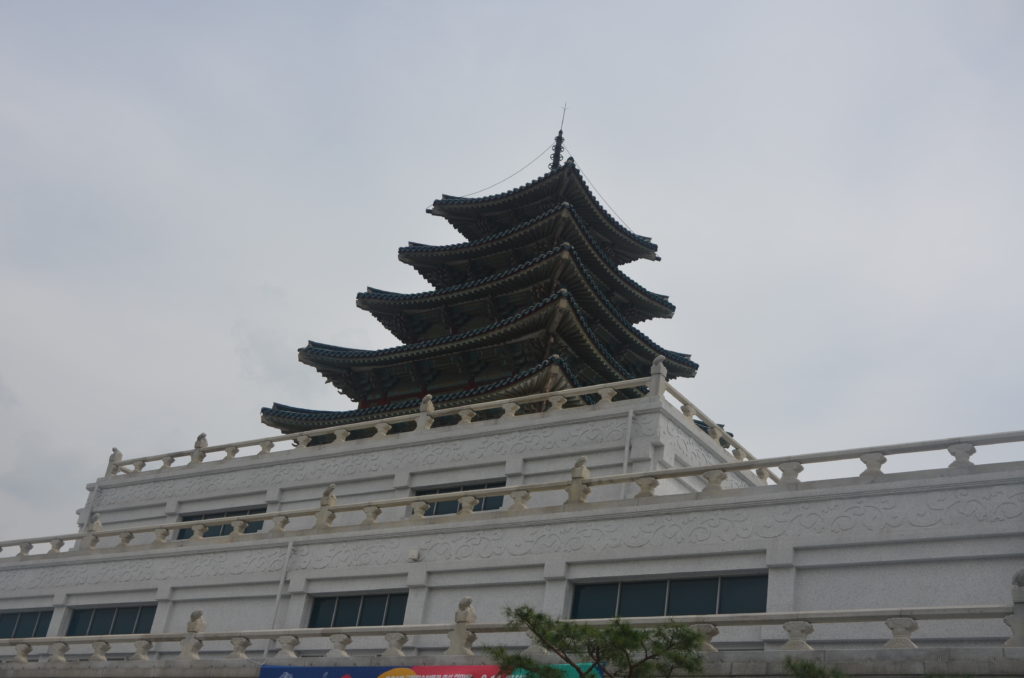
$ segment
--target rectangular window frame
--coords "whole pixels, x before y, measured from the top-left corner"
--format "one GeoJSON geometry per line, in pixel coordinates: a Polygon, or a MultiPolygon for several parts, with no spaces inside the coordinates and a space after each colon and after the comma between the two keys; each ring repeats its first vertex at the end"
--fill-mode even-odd
{"type": "Polygon", "coordinates": [[[65,635],[70,636],[143,634],[151,632],[157,605],[156,603],[139,603],[135,604],[87,606],[72,608],[65,635]],[[134,611],[129,630],[121,630],[115,633],[113,628],[123,621],[123,615],[130,611],[134,611]],[[111,613],[108,627],[104,622],[104,628],[96,628],[97,622],[97,612],[104,613],[111,613]],[[88,616],[83,623],[84,614],[88,616]]]}
{"type": "Polygon", "coordinates": [[[749,579],[758,579],[764,582],[765,597],[764,604],[755,606],[763,609],[749,612],[765,612],[767,607],[767,595],[768,573],[752,573],[682,577],[659,577],[635,579],[605,580],[578,582],[574,584],[572,598],[570,602],[569,615],[571,619],[586,619],[599,617],[576,616],[581,605],[579,594],[581,587],[615,584],[614,617],[621,616],[623,585],[645,582],[664,582],[664,594],[661,614],[648,616],[687,616],[681,613],[668,612],[671,600],[673,582],[693,582],[715,580],[715,611],[705,614],[729,614],[733,611],[722,612],[722,600],[723,582],[730,580],[749,579]]]}
{"type": "Polygon", "coordinates": [[[53,608],[37,608],[20,610],[0,611],[0,638],[41,638],[47,636],[49,626],[52,619],[53,608]],[[26,626],[32,626],[29,635],[20,634],[18,629],[25,629],[26,626]],[[5,629],[10,628],[9,632],[5,629]]]}
{"type": "MultiPolygon", "coordinates": [[[[186,513],[180,515],[178,522],[201,521],[221,518],[236,517],[241,518],[245,516],[267,513],[267,505],[262,506],[230,508],[221,510],[186,513]]],[[[229,535],[233,532],[230,522],[220,525],[207,526],[207,530],[204,534],[204,538],[212,538],[229,535]]],[[[263,526],[263,520],[248,522],[243,534],[251,534],[259,532],[263,526]]],[[[192,538],[194,531],[190,528],[179,528],[174,540],[186,540],[192,538]]]]}
{"type": "Polygon", "coordinates": [[[340,626],[400,626],[404,624],[408,601],[408,590],[389,590],[381,591],[342,593],[335,595],[317,595],[312,597],[307,622],[307,628],[335,628],[339,609],[339,603],[343,600],[350,600],[358,599],[358,607],[356,615],[356,624],[344,625],[340,626]],[[386,595],[385,605],[382,624],[364,623],[363,614],[365,607],[366,599],[386,595]],[[318,605],[333,600],[330,625],[317,625],[313,624],[318,605]],[[388,622],[389,613],[393,611],[398,599],[401,599],[401,621],[388,622]]]}

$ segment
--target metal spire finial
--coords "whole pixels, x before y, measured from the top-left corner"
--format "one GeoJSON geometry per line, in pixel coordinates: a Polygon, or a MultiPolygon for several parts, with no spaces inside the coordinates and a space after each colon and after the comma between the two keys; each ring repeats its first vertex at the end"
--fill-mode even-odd
{"type": "Polygon", "coordinates": [[[564,127],[564,123],[565,113],[567,109],[567,105],[563,105],[562,117],[559,130],[555,140],[553,152],[550,157],[551,157],[552,161],[549,166],[549,170],[554,170],[560,167],[564,140],[562,128],[564,127]]]}

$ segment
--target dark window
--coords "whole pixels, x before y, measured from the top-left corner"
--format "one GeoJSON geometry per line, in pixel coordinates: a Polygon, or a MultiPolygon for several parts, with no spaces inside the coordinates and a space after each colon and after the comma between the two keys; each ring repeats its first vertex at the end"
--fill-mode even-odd
{"type": "MultiPolygon", "coordinates": [[[[469,492],[473,490],[505,487],[506,484],[504,480],[489,482],[448,486],[436,488],[415,490],[415,496],[422,496],[453,492],[469,492]]],[[[454,514],[458,512],[459,505],[457,500],[450,500],[430,504],[425,514],[426,516],[454,514]]],[[[504,497],[500,496],[479,498],[479,503],[474,507],[474,511],[491,510],[501,509],[504,497]]]]}
{"type": "MultiPolygon", "coordinates": [[[[206,520],[259,514],[267,512],[266,505],[261,507],[233,509],[218,511],[188,514],[183,514],[180,518],[180,522],[189,521],[206,520]]],[[[204,538],[224,536],[230,534],[233,529],[230,523],[207,526],[207,530],[204,534],[204,538]]],[[[251,521],[247,525],[243,533],[255,533],[262,529],[263,521],[251,521]]],[[[192,528],[183,528],[179,530],[176,538],[180,540],[192,538],[193,532],[192,528]]]]}
{"type": "Polygon", "coordinates": [[[375,594],[328,597],[319,597],[314,599],[309,622],[310,627],[382,626],[403,624],[408,593],[382,593],[375,594]]]}
{"type": "Polygon", "coordinates": [[[126,606],[73,609],[67,633],[70,636],[145,633],[150,633],[156,609],[156,605],[142,605],[138,606],[126,606]]]}
{"type": "Polygon", "coordinates": [[[0,638],[16,638],[45,637],[52,615],[52,610],[37,610],[35,611],[7,612],[0,613],[0,638]]]}
{"type": "Polygon", "coordinates": [[[646,580],[575,585],[571,618],[597,618],[716,614],[762,612],[766,611],[767,587],[767,575],[665,580],[646,580]]]}

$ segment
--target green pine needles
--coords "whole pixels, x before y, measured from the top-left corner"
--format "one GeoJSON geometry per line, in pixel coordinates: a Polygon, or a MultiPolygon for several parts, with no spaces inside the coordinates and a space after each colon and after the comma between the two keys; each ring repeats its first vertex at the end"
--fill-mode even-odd
{"type": "MultiPolygon", "coordinates": [[[[583,678],[667,678],[676,671],[698,672],[703,666],[700,650],[704,642],[703,636],[688,626],[675,623],[649,628],[637,628],[617,618],[605,626],[588,625],[582,622],[557,620],[528,606],[505,609],[510,629],[526,632],[539,647],[553,654],[583,678]]],[[[505,675],[517,670],[528,672],[537,678],[565,678],[565,672],[549,664],[543,663],[526,653],[510,651],[504,648],[487,648],[505,675]]]]}

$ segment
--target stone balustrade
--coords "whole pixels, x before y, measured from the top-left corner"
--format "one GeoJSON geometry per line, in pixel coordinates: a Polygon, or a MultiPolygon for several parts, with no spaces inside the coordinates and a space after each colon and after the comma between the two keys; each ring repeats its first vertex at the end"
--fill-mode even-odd
{"type": "Polygon", "coordinates": [[[419,495],[339,504],[332,484],[324,490],[319,506],[251,515],[154,524],[113,530],[104,529],[99,514],[93,514],[81,532],[58,535],[0,541],[0,558],[9,548],[13,558],[51,557],[72,553],[108,552],[115,550],[158,548],[172,542],[180,546],[208,541],[229,541],[309,534],[316,532],[361,529],[378,525],[421,521],[425,524],[441,520],[482,519],[472,509],[485,498],[506,496],[510,499],[501,511],[489,511],[485,519],[495,519],[504,514],[514,515],[528,510],[531,497],[544,492],[564,493],[564,505],[584,506],[593,487],[625,484],[635,488],[631,501],[641,501],[654,497],[654,491],[662,480],[698,477],[706,484],[702,491],[689,497],[712,498],[727,492],[742,492],[751,490],[724,490],[722,484],[729,473],[754,471],[777,482],[766,491],[798,491],[801,487],[800,473],[809,465],[859,458],[866,468],[849,482],[881,482],[886,476],[880,469],[890,455],[947,450],[953,457],[946,473],[972,473],[976,467],[969,459],[977,446],[1024,441],[1024,431],[1001,433],[758,460],[752,458],[727,463],[592,477],[585,458],[579,458],[563,480],[430,495],[429,502],[419,495]],[[455,501],[460,508],[454,516],[426,516],[431,502],[455,501]],[[221,536],[205,537],[211,527],[229,524],[233,528],[221,536]],[[337,514],[354,513],[359,520],[335,525],[337,514]],[[181,529],[192,530],[189,540],[175,540],[174,535],[181,529]],[[262,531],[246,533],[247,525],[261,521],[265,526],[262,531]],[[380,521],[385,509],[403,509],[391,512],[388,520],[380,521]],[[774,467],[781,472],[781,477],[771,471],[774,467]]]}
{"type": "MultiPolygon", "coordinates": [[[[247,653],[254,641],[273,641],[274,651],[266,653],[272,663],[285,663],[299,657],[350,657],[348,649],[355,638],[375,638],[372,648],[361,652],[392,658],[406,657],[405,647],[410,637],[446,636],[449,642],[444,654],[463,657],[476,655],[474,644],[481,635],[510,632],[507,623],[477,623],[471,597],[461,599],[451,624],[418,624],[395,626],[274,629],[209,632],[201,611],[193,611],[184,632],[119,635],[0,639],[0,648],[11,649],[2,662],[16,664],[85,662],[100,663],[110,661],[113,647],[119,648],[116,658],[129,662],[143,663],[172,657],[183,662],[209,661],[216,662],[247,661],[255,659],[247,653]]],[[[858,623],[888,629],[888,639],[875,641],[884,649],[916,649],[911,637],[919,621],[1003,618],[1011,633],[1004,647],[1024,648],[1024,569],[1013,577],[1011,606],[964,606],[760,613],[634,618],[628,620],[633,626],[649,628],[676,622],[693,626],[705,636],[704,652],[718,652],[713,643],[721,628],[736,626],[782,627],[789,639],[776,649],[795,652],[810,651],[814,624],[858,623]]],[[[610,623],[611,619],[587,619],[577,623],[600,626],[610,623]]],[[[524,635],[518,643],[525,648],[529,643],[524,635]]]]}

